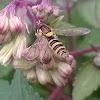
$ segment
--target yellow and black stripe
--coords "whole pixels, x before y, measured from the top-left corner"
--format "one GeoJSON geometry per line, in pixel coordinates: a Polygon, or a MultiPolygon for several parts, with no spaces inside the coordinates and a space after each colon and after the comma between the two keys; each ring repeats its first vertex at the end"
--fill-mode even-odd
{"type": "Polygon", "coordinates": [[[47,37],[48,42],[52,50],[61,57],[64,58],[68,57],[69,56],[69,52],[67,51],[65,47],[59,40],[55,39],[55,37],[53,36],[49,37],[47,37]]]}
{"type": "Polygon", "coordinates": [[[50,47],[54,52],[56,54],[62,58],[66,58],[65,59],[69,56],[69,52],[67,51],[65,47],[59,40],[55,38],[51,29],[48,25],[44,24],[40,24],[39,31],[38,31],[40,35],[45,36],[47,39],[50,47]]]}

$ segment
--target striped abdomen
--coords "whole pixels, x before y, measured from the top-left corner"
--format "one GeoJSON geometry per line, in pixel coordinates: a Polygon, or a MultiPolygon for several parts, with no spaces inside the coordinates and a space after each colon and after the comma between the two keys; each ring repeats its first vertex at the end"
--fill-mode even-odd
{"type": "Polygon", "coordinates": [[[55,38],[53,37],[55,36],[50,36],[52,37],[47,37],[48,42],[52,50],[58,55],[62,58],[67,58],[69,56],[69,52],[67,51],[65,47],[60,41],[55,38]]]}

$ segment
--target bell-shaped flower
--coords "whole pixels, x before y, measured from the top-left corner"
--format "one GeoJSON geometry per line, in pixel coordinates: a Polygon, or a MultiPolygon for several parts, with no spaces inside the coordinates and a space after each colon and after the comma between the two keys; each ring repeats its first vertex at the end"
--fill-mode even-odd
{"type": "Polygon", "coordinates": [[[57,6],[53,6],[53,15],[55,16],[59,16],[60,12],[59,8],[57,6]]]}
{"type": "Polygon", "coordinates": [[[11,38],[12,38],[11,33],[12,32],[7,32],[3,34],[0,34],[0,44],[4,44],[10,42],[11,38]]]}
{"type": "Polygon", "coordinates": [[[50,75],[51,75],[54,82],[57,86],[65,86],[68,81],[68,78],[64,77],[61,76],[57,70],[52,70],[54,71],[50,71],[50,75]]]}
{"type": "Polygon", "coordinates": [[[100,52],[98,52],[96,56],[95,56],[93,60],[94,64],[98,67],[100,66],[100,52]]]}
{"type": "Polygon", "coordinates": [[[44,46],[41,51],[40,54],[40,59],[41,63],[45,64],[49,64],[53,58],[52,54],[51,56],[52,51],[49,49],[48,48],[50,47],[45,46],[47,47],[44,46]]]}
{"type": "Polygon", "coordinates": [[[11,32],[16,33],[20,33],[24,30],[25,26],[24,24],[19,17],[16,16],[12,16],[9,20],[9,25],[11,32]]]}
{"type": "Polygon", "coordinates": [[[44,70],[39,67],[39,64],[36,68],[36,71],[37,77],[40,83],[44,85],[51,82],[52,78],[51,80],[51,75],[47,72],[49,71],[44,70]]]}
{"type": "Polygon", "coordinates": [[[26,67],[27,64],[25,65],[26,62],[21,65],[20,64],[22,61],[19,59],[18,65],[16,62],[16,67],[17,69],[21,67],[21,68],[25,70],[23,71],[28,81],[33,82],[38,82],[44,85],[48,83],[52,84],[56,84],[58,86],[62,86],[66,85],[67,81],[68,83],[68,78],[72,75],[73,69],[76,66],[74,58],[70,55],[69,56],[69,62],[68,59],[63,60],[58,58],[54,52],[50,47],[46,38],[42,36],[43,37],[38,37],[38,35],[36,40],[35,43],[34,43],[29,47],[24,50],[23,51],[23,56],[22,54],[23,59],[26,59],[27,63],[30,62],[28,63],[32,62],[36,62],[32,64],[31,67],[29,67],[27,66],[27,68],[30,68],[28,69],[25,69],[26,67]]]}
{"type": "Polygon", "coordinates": [[[38,19],[42,20],[45,19],[43,20],[47,19],[48,16],[53,13],[56,15],[60,14],[59,13],[59,8],[58,10],[55,6],[55,8],[51,5],[50,0],[42,0],[42,2],[38,5],[36,5],[32,6],[32,10],[33,14],[35,14],[37,18],[40,18],[38,19]]]}
{"type": "Polygon", "coordinates": [[[0,63],[6,66],[7,65],[9,64],[12,58],[13,48],[14,44],[14,40],[10,41],[10,43],[5,44],[1,50],[0,53],[0,63]],[[9,62],[9,63],[8,64],[8,62],[9,62]]]}
{"type": "Polygon", "coordinates": [[[26,59],[29,60],[33,60],[37,58],[39,56],[39,52],[38,45],[39,44],[35,43],[33,44],[29,47],[23,50],[25,51],[22,52],[22,56],[26,59]]]}
{"type": "Polygon", "coordinates": [[[0,15],[0,34],[7,32],[8,28],[8,17],[5,15],[0,15]]]}
{"type": "Polygon", "coordinates": [[[28,70],[24,70],[23,73],[27,80],[33,83],[38,83],[38,81],[35,69],[33,68],[35,67],[32,68],[28,70]]]}
{"type": "Polygon", "coordinates": [[[14,59],[12,64],[14,68],[14,69],[25,70],[31,69],[33,67],[37,64],[37,61],[28,61],[22,58],[20,59],[14,59]]]}
{"type": "Polygon", "coordinates": [[[23,50],[27,47],[27,42],[25,34],[20,34],[17,36],[17,40],[16,38],[15,44],[13,50],[13,57],[17,59],[21,58],[23,50]]]}

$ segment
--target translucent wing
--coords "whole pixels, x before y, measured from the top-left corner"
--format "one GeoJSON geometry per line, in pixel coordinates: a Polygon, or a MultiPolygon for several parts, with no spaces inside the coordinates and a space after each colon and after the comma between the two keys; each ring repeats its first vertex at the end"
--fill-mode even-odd
{"type": "Polygon", "coordinates": [[[66,29],[67,30],[63,29],[65,30],[61,29],[53,29],[53,32],[58,35],[71,36],[85,35],[89,33],[91,31],[89,29],[81,27],[76,28],[75,26],[74,28],[66,29]]]}

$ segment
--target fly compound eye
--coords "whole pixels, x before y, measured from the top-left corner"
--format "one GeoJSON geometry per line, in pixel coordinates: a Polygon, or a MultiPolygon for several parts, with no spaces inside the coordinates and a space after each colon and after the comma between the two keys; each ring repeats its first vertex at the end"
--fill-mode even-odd
{"type": "Polygon", "coordinates": [[[39,33],[42,33],[42,31],[43,30],[39,29],[39,33]]]}
{"type": "Polygon", "coordinates": [[[39,30],[39,35],[42,36],[43,34],[42,30],[40,28],[39,30]]]}

